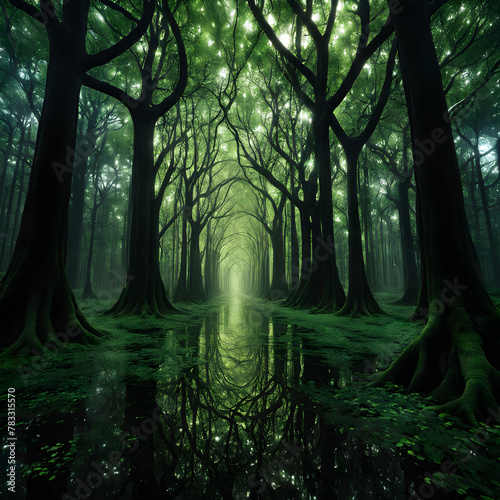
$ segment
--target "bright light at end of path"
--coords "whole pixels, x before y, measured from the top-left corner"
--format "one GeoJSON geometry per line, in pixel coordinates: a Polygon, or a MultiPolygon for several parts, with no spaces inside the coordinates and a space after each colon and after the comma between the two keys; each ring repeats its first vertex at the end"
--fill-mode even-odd
{"type": "Polygon", "coordinates": [[[240,295],[243,291],[242,281],[242,277],[240,272],[236,270],[232,270],[230,275],[229,278],[229,291],[231,295],[240,295]]]}

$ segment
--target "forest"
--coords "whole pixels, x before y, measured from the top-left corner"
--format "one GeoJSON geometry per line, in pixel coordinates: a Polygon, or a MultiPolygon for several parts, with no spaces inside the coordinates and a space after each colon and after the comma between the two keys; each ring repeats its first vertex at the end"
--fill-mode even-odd
{"type": "Polygon", "coordinates": [[[0,355],[3,497],[17,499],[316,499],[365,500],[424,499],[497,500],[500,496],[500,75],[500,2],[491,0],[0,0],[0,355]]]}

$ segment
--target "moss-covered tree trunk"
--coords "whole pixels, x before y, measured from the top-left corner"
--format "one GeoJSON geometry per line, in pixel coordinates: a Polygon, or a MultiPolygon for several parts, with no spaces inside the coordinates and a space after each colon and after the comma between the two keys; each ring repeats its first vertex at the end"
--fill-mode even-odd
{"type": "Polygon", "coordinates": [[[429,393],[440,401],[439,409],[449,411],[473,422],[493,407],[496,411],[500,387],[499,354],[500,316],[479,278],[475,256],[466,217],[460,176],[439,66],[431,32],[426,0],[403,0],[401,11],[393,17],[412,133],[417,191],[421,222],[421,243],[425,260],[425,283],[429,304],[428,322],[421,334],[373,383],[378,384],[389,381],[405,385],[411,390],[429,393]]]}

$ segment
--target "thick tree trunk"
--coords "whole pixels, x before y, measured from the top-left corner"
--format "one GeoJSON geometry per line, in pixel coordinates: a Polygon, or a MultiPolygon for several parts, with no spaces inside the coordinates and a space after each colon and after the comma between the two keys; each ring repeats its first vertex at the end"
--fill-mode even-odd
{"type": "Polygon", "coordinates": [[[148,114],[138,111],[132,114],[134,126],[134,154],[131,187],[131,201],[132,205],[130,246],[128,275],[129,279],[116,303],[107,313],[117,315],[124,315],[128,314],[141,315],[145,314],[160,317],[175,310],[168,298],[160,275],[159,260],[159,244],[158,240],[159,226],[159,208],[155,196],[154,143],[155,120],[148,114]]]}
{"type": "Polygon", "coordinates": [[[439,66],[432,38],[426,0],[403,0],[401,13],[393,15],[412,133],[416,180],[422,226],[421,238],[426,270],[426,285],[429,302],[429,321],[422,332],[374,383],[379,384],[389,380],[407,386],[410,390],[430,393],[442,404],[435,409],[450,411],[474,423],[478,417],[486,416],[488,408],[497,408],[500,393],[499,348],[500,316],[479,278],[476,264],[475,253],[467,224],[460,176],[439,66]]]}
{"type": "Polygon", "coordinates": [[[1,346],[10,347],[5,353],[25,355],[37,354],[45,343],[52,341],[57,343],[56,334],[60,339],[63,332],[69,340],[83,343],[96,342],[100,333],[89,325],[79,310],[69,284],[65,268],[67,233],[67,215],[71,186],[72,157],[68,152],[74,150],[78,112],[78,102],[82,77],[75,53],[78,49],[79,35],[77,30],[69,35],[65,32],[52,45],[48,67],[44,102],[38,133],[34,161],[19,235],[13,257],[6,274],[0,284],[0,315],[2,327],[1,346]],[[70,329],[73,335],[67,335],[70,329]]]}
{"type": "Polygon", "coordinates": [[[348,224],[349,269],[349,286],[346,301],[338,314],[342,316],[349,316],[354,317],[373,314],[379,314],[383,312],[373,296],[369,287],[366,275],[363,254],[362,237],[358,206],[357,177],[357,165],[360,149],[353,146],[351,148],[345,147],[347,167],[348,224]]]}

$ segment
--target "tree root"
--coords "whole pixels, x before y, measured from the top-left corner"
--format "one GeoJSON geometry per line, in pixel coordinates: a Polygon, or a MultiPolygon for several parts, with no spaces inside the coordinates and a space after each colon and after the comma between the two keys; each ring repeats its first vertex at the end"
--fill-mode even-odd
{"type": "Polygon", "coordinates": [[[62,286],[57,286],[61,282],[47,283],[42,287],[24,288],[24,294],[17,295],[14,308],[12,298],[15,293],[14,283],[8,284],[4,289],[0,298],[0,312],[4,325],[2,343],[6,348],[0,356],[2,359],[15,358],[27,358],[57,351],[63,346],[69,343],[90,344],[96,344],[100,342],[101,332],[90,325],[78,307],[73,293],[69,287],[64,276],[62,286]]]}
{"type": "Polygon", "coordinates": [[[181,313],[171,303],[168,298],[162,282],[152,293],[143,286],[138,289],[136,283],[130,281],[123,289],[116,303],[108,310],[103,313],[115,316],[139,315],[137,316],[153,316],[157,318],[163,318],[170,313],[181,313]]]}
{"type": "Polygon", "coordinates": [[[359,290],[353,293],[350,288],[346,300],[342,308],[337,313],[338,316],[354,318],[364,316],[369,316],[379,314],[386,314],[379,305],[369,290],[366,290],[360,294],[359,290]]]}
{"type": "Polygon", "coordinates": [[[492,312],[486,317],[476,318],[466,310],[465,305],[456,305],[449,308],[440,315],[431,315],[427,324],[421,333],[399,356],[386,370],[375,376],[369,386],[380,386],[388,381],[407,387],[410,392],[419,392],[427,394],[441,403],[428,408],[440,412],[448,412],[474,425],[490,411],[495,411],[499,408],[500,392],[500,372],[497,367],[499,351],[485,350],[485,345],[498,348],[498,338],[500,330],[500,312],[492,312]]]}

